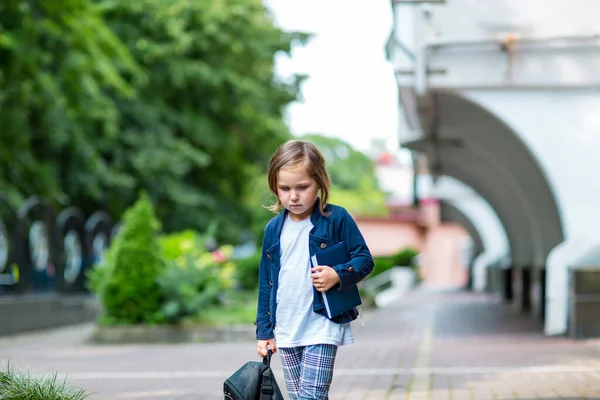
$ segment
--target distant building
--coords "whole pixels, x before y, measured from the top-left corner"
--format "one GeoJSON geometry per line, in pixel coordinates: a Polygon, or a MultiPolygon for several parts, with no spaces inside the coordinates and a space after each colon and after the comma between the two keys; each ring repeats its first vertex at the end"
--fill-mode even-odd
{"type": "Polygon", "coordinates": [[[376,175],[382,190],[388,194],[387,203],[390,215],[386,218],[355,216],[357,222],[374,257],[391,255],[410,247],[419,253],[418,265],[425,284],[439,286],[466,286],[469,282],[469,270],[473,256],[464,251],[472,241],[468,232],[457,224],[444,222],[440,203],[434,198],[422,199],[418,205],[413,204],[413,194],[415,181],[412,162],[386,149],[382,142],[375,140],[368,154],[376,164],[376,175]]]}
{"type": "Polygon", "coordinates": [[[413,201],[413,186],[414,176],[412,164],[402,160],[398,154],[394,154],[385,148],[382,140],[373,140],[371,148],[368,154],[375,162],[377,179],[382,190],[389,194],[388,199],[388,203],[391,208],[411,206],[413,201]]]}

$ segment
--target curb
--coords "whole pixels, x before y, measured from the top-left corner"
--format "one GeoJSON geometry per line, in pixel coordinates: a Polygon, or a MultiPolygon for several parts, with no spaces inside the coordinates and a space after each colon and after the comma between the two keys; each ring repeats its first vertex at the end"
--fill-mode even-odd
{"type": "Polygon", "coordinates": [[[160,343],[183,343],[206,342],[251,341],[255,340],[255,327],[245,325],[223,326],[143,326],[128,326],[96,327],[90,336],[88,343],[93,344],[137,344],[160,343]]]}

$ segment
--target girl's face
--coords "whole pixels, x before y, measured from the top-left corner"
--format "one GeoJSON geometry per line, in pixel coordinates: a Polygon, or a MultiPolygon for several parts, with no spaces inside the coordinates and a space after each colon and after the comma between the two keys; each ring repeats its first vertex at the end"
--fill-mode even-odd
{"type": "Polygon", "coordinates": [[[290,212],[290,217],[295,221],[305,220],[311,216],[317,198],[318,188],[317,182],[308,174],[305,165],[299,164],[294,166],[281,168],[277,175],[277,196],[283,207],[290,212]]]}

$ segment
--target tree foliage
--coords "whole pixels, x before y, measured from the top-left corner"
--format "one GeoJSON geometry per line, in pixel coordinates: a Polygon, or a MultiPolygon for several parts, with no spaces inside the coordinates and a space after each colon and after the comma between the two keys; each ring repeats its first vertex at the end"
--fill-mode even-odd
{"type": "Polygon", "coordinates": [[[102,192],[101,188],[126,178],[117,170],[111,168],[104,160],[104,153],[109,151],[118,135],[119,113],[112,96],[133,97],[135,90],[124,74],[135,75],[140,71],[127,49],[110,28],[105,24],[100,11],[87,0],[72,0],[57,2],[50,0],[31,1],[5,0],[0,6],[0,120],[2,144],[0,150],[1,191],[15,204],[28,195],[40,194],[57,203],[64,204],[75,198],[86,197],[99,200],[102,192]]]}
{"type": "Polygon", "coordinates": [[[116,218],[135,201],[140,188],[147,190],[167,231],[189,227],[203,229],[216,219],[220,235],[231,238],[243,226],[249,224],[252,213],[244,199],[256,171],[264,171],[269,157],[279,144],[290,137],[282,117],[283,108],[297,97],[300,79],[285,82],[274,75],[274,55],[279,52],[289,52],[294,42],[306,40],[306,35],[284,32],[277,28],[260,0],[231,0],[226,3],[218,0],[89,0],[39,1],[7,0],[0,5],[0,119],[2,143],[0,147],[0,189],[14,205],[33,194],[42,195],[60,207],[72,203],[88,212],[104,207],[116,218]]]}
{"type": "Polygon", "coordinates": [[[146,71],[148,79],[140,89],[141,97],[154,100],[143,104],[128,99],[119,103],[125,118],[122,137],[123,145],[114,155],[114,159],[148,188],[158,206],[158,215],[169,216],[164,222],[169,229],[185,224],[204,225],[203,221],[222,217],[243,223],[249,220],[242,203],[249,178],[249,164],[263,163],[280,142],[289,137],[281,115],[283,106],[295,99],[297,87],[277,81],[273,74],[273,55],[279,51],[289,52],[293,37],[275,29],[261,2],[253,0],[238,0],[225,3],[212,0],[196,1],[139,0],[132,3],[118,1],[105,2],[108,21],[146,71]]]}

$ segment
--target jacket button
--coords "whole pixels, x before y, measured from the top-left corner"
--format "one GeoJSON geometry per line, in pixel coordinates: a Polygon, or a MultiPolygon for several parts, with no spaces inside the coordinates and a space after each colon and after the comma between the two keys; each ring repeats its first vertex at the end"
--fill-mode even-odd
{"type": "Polygon", "coordinates": [[[271,315],[271,312],[269,311],[266,312],[268,313],[266,314],[271,315]]]}
{"type": "Polygon", "coordinates": [[[325,249],[327,246],[327,244],[325,243],[321,243],[320,246],[321,249],[325,249]]]}
{"type": "Polygon", "coordinates": [[[350,266],[348,269],[349,272],[354,272],[354,267],[350,266]]]}
{"type": "Polygon", "coordinates": [[[269,281],[269,285],[272,286],[273,286],[273,285],[272,281],[269,281]]]}
{"type": "Polygon", "coordinates": [[[271,255],[269,254],[266,255],[268,256],[266,257],[271,258],[271,255]]]}

